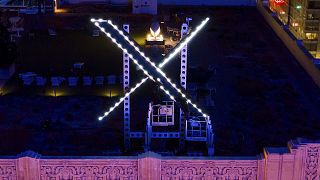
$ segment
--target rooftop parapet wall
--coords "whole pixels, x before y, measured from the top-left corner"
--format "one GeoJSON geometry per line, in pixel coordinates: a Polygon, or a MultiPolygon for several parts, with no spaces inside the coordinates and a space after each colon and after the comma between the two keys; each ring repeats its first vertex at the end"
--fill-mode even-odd
{"type": "Polygon", "coordinates": [[[262,165],[262,160],[256,159],[241,160],[236,158],[230,158],[228,159],[224,159],[216,160],[218,159],[208,160],[193,159],[187,160],[182,160],[170,159],[161,161],[161,175],[162,179],[262,179],[263,175],[260,170],[258,165],[262,165]]]}
{"type": "Polygon", "coordinates": [[[31,151],[21,154],[16,157],[7,157],[0,159],[0,179],[25,180],[60,179],[142,179],[140,180],[155,179],[227,179],[288,180],[303,180],[316,179],[320,177],[320,142],[313,142],[299,139],[288,143],[288,148],[266,148],[262,156],[250,157],[165,157],[152,152],[149,152],[136,156],[80,157],[64,157],[42,156],[31,151]]]}
{"type": "Polygon", "coordinates": [[[319,63],[318,60],[313,58],[307,51],[303,46],[301,40],[297,40],[289,31],[287,26],[284,25],[279,21],[274,13],[270,12],[263,2],[262,0],[258,0],[257,3],[257,8],[258,10],[277,35],[279,37],[289,50],[294,56],[299,63],[305,70],[317,85],[320,87],[320,70],[316,67],[314,63],[319,63]]]}
{"type": "Polygon", "coordinates": [[[265,164],[264,166],[265,170],[265,179],[280,180],[315,180],[320,178],[320,142],[297,139],[299,140],[292,141],[288,143],[289,149],[281,148],[267,148],[264,150],[265,164]],[[284,151],[287,150],[287,152],[284,151]]]}
{"type": "MultiPolygon", "coordinates": [[[[156,3],[158,1],[158,4],[167,5],[191,6],[255,6],[256,4],[256,0],[159,0],[155,0],[156,3]]],[[[132,1],[126,0],[66,0],[63,2],[66,2],[70,4],[89,3],[104,3],[113,5],[117,5],[130,6],[130,5],[132,1]]],[[[138,3],[144,3],[144,1],[142,0],[134,0],[138,3]]]]}
{"type": "Polygon", "coordinates": [[[256,4],[256,0],[158,0],[158,4],[171,5],[179,5],[186,6],[184,5],[191,6],[200,6],[204,5],[211,6],[255,6],[256,4]]]}

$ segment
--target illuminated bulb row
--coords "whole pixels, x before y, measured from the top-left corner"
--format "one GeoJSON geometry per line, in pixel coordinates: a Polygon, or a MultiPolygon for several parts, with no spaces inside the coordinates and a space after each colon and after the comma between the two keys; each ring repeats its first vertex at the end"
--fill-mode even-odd
{"type": "MultiPolygon", "coordinates": [[[[124,34],[122,30],[119,30],[117,26],[114,24],[113,24],[111,20],[107,20],[106,22],[112,26],[116,31],[118,31],[119,34],[133,47],[134,47],[135,50],[142,56],[150,63],[153,63],[150,60],[150,58],[146,57],[144,53],[140,51],[139,47],[135,46],[135,43],[129,39],[129,37],[124,34]]],[[[154,62],[153,65],[154,66],[156,66],[154,62]]]]}
{"type": "MultiPolygon", "coordinates": [[[[160,68],[156,67],[155,67],[157,71],[161,74],[172,87],[184,98],[187,103],[192,105],[192,107],[196,109],[200,114],[202,114],[203,117],[207,117],[207,115],[203,113],[203,111],[199,108],[198,108],[196,104],[194,104],[191,100],[187,98],[185,94],[178,88],[177,88],[176,84],[172,83],[170,77],[169,79],[166,75],[160,68]]],[[[171,99],[173,99],[173,96],[169,94],[169,91],[165,90],[163,86],[160,86],[161,89],[164,90],[165,93],[170,96],[171,99]]],[[[140,66],[135,59],[134,61],[133,59],[134,63],[136,63],[145,73],[145,71],[142,67],[142,66],[140,67],[140,66]]],[[[158,78],[157,77],[157,81],[161,83],[160,79],[158,78]]]]}
{"type": "MultiPolygon", "coordinates": [[[[107,20],[106,22],[112,26],[120,35],[124,37],[135,50],[148,62],[160,73],[175,90],[180,93],[183,98],[185,98],[186,102],[190,104],[200,113],[205,117],[207,117],[207,115],[203,113],[201,109],[196,106],[196,104],[192,103],[190,99],[187,99],[185,94],[173,83],[171,83],[171,81],[166,75],[159,67],[162,67],[176,55],[181,49],[176,50],[167,58],[157,67],[154,62],[151,62],[150,58],[146,57],[144,53],[140,51],[138,47],[136,47],[132,41],[130,41],[128,37],[124,35],[122,31],[119,30],[117,26],[113,24],[110,20],[107,20]]],[[[189,36],[190,38],[185,41],[179,45],[178,49],[180,46],[181,48],[186,44],[201,30],[204,25],[208,22],[209,18],[206,18],[201,24],[201,25],[197,27],[195,33],[189,36]]],[[[117,46],[125,52],[127,52],[127,50],[123,48],[122,48],[121,44],[117,43],[115,39],[111,37],[111,35],[110,34],[105,32],[105,29],[99,26],[99,23],[95,22],[95,25],[100,28],[100,30],[106,34],[117,46]]],[[[140,69],[142,69],[144,73],[152,79],[154,80],[152,76],[150,76],[146,70],[144,70],[142,66],[138,64],[138,63],[133,57],[130,53],[129,56],[132,60],[133,58],[134,63],[138,65],[140,69]]],[[[104,20],[99,19],[98,22],[104,22],[106,21],[104,20]]],[[[172,99],[174,97],[170,96],[171,100],[172,99]]],[[[94,22],[94,20],[91,21],[94,22]]]]}
{"type": "MultiPolygon", "coordinates": [[[[153,76],[150,75],[143,67],[143,66],[138,63],[137,60],[133,59],[133,61],[144,73],[144,74],[148,76],[149,77],[144,79],[146,79],[150,78],[151,79],[154,81],[155,81],[153,77],[153,76]]],[[[167,90],[162,86],[160,86],[160,90],[161,89],[168,95],[171,100],[176,101],[173,95],[170,94],[168,90],[167,90]]],[[[132,58],[131,56],[130,58],[132,58]]]]}
{"type": "Polygon", "coordinates": [[[207,23],[207,22],[211,19],[207,17],[206,19],[202,21],[200,25],[196,27],[196,30],[192,32],[189,36],[187,36],[185,40],[182,40],[184,41],[177,46],[179,47],[176,47],[173,53],[170,53],[169,57],[165,58],[162,63],[159,64],[160,69],[161,68],[175,56],[179,53],[181,49],[193,39],[198,33],[207,23]]]}
{"type": "MultiPolygon", "coordinates": [[[[100,28],[101,31],[106,34],[106,36],[110,38],[114,44],[115,43],[120,49],[122,49],[126,54],[127,52],[129,57],[129,59],[130,57],[133,61],[144,73],[146,75],[151,79],[154,80],[154,78],[148,73],[149,72],[145,70],[142,65],[138,64],[138,61],[134,59],[133,58],[132,54],[128,53],[128,49],[123,48],[122,45],[117,42],[116,39],[111,36],[111,34],[106,32],[104,28],[100,26],[98,22],[95,22],[95,25],[99,28],[100,28]]],[[[113,25],[114,28],[119,32],[118,28],[116,27],[118,26],[113,25]]],[[[110,21],[109,19],[108,22],[110,21]]],[[[121,32],[123,33],[122,30],[121,32]]]]}
{"type": "Polygon", "coordinates": [[[143,72],[147,77],[148,75],[148,79],[149,78],[154,81],[153,75],[152,77],[148,72],[148,71],[145,70],[143,66],[139,64],[137,60],[133,59],[133,61],[143,72]]]}
{"type": "MultiPolygon", "coordinates": [[[[102,120],[104,117],[108,116],[110,112],[112,112],[115,108],[119,106],[122,101],[123,103],[124,98],[127,97],[137,89],[142,84],[149,78],[152,79],[154,82],[154,78],[145,70],[143,66],[139,64],[137,60],[133,58],[132,54],[128,54],[129,56],[133,61],[144,73],[148,78],[144,78],[141,82],[136,85],[135,88],[132,88],[129,93],[126,93],[125,97],[121,98],[114,106],[110,108],[108,112],[105,112],[104,116],[99,117],[98,120],[102,120]]],[[[106,33],[107,36],[108,37],[121,49],[126,52],[128,51],[122,47],[122,45],[117,42],[110,34],[105,32],[105,29],[99,26],[99,23],[95,23],[96,26],[99,27],[102,32],[106,33]]],[[[170,94],[168,90],[165,90],[163,87],[163,89],[170,98],[171,99],[175,101],[174,97],[170,94]]]]}
{"type": "MultiPolygon", "coordinates": [[[[197,111],[205,117],[207,117],[207,115],[203,113],[203,111],[199,108],[198,108],[196,104],[192,103],[190,99],[186,98],[186,95],[173,83],[171,81],[166,75],[160,68],[169,61],[180,51],[182,47],[188,43],[204,26],[209,20],[209,18],[207,18],[196,28],[196,32],[195,30],[192,35],[190,35],[188,39],[179,45],[181,46],[180,50],[179,51],[179,47],[173,52],[175,53],[170,54],[169,57],[164,60],[164,62],[159,65],[159,67],[156,66],[155,63],[151,62],[150,58],[146,57],[144,53],[140,51],[138,47],[134,45],[135,44],[131,41],[129,39],[126,35],[124,35],[123,31],[119,30],[117,26],[112,23],[111,20],[107,20],[107,23],[111,25],[121,36],[123,36],[136,51],[137,52],[148,62],[160,73],[175,90],[185,99],[187,103],[191,104],[197,111]]],[[[136,60],[132,60],[141,68],[142,66],[138,64],[136,60]]],[[[129,56],[131,59],[133,58],[131,54],[129,56]]],[[[144,71],[146,70],[143,70],[146,75],[149,75],[144,71]]],[[[118,47],[122,49],[122,47],[118,45],[118,47]]],[[[151,76],[150,76],[148,77],[153,77],[151,76]]]]}
{"type": "Polygon", "coordinates": [[[94,22],[101,22],[99,23],[103,22],[107,22],[108,21],[100,18],[98,19],[91,18],[91,20],[89,21],[94,22]]]}
{"type": "Polygon", "coordinates": [[[147,81],[148,78],[147,77],[143,79],[142,80],[142,81],[138,82],[140,83],[137,83],[135,87],[130,89],[130,91],[126,93],[124,97],[120,98],[121,99],[117,102],[116,102],[114,106],[109,109],[109,111],[105,112],[104,115],[99,117],[98,120],[100,120],[100,121],[107,116],[117,107],[125,100],[125,98],[129,97],[130,95],[131,94],[146,81],[147,81]]]}
{"type": "Polygon", "coordinates": [[[168,90],[167,90],[162,86],[160,86],[160,89],[164,91],[170,98],[171,100],[176,101],[174,98],[174,96],[172,96],[168,90]]]}
{"type": "MultiPolygon", "coordinates": [[[[202,114],[202,116],[206,118],[207,117],[209,116],[205,114],[204,114],[202,110],[194,103],[189,99],[188,99],[184,93],[182,93],[182,92],[179,88],[178,89],[174,83],[171,83],[171,84],[178,93],[185,99],[186,103],[190,104],[194,108],[201,114],[202,114]]],[[[170,83],[168,80],[168,79],[166,80],[170,83]]]]}

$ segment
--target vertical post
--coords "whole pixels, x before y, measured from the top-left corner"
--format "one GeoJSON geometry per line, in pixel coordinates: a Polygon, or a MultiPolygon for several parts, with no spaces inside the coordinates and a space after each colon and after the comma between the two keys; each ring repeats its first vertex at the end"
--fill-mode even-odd
{"type": "Polygon", "coordinates": [[[214,134],[212,124],[210,118],[211,117],[207,117],[206,119],[207,125],[207,144],[208,152],[208,156],[213,156],[214,154],[214,134]]]}
{"type": "Polygon", "coordinates": [[[38,158],[30,157],[21,157],[17,159],[17,163],[18,179],[21,179],[40,180],[40,169],[39,160],[38,158]]]}
{"type": "MultiPolygon", "coordinates": [[[[180,55],[181,53],[181,60],[180,79],[180,84],[185,90],[187,86],[187,56],[188,52],[187,43],[181,50],[180,55]]],[[[179,143],[180,149],[183,149],[185,142],[185,131],[186,121],[184,117],[182,109],[180,109],[180,126],[179,128],[180,132],[180,136],[179,143]]],[[[185,23],[183,23],[181,29],[181,39],[187,35],[188,31],[188,25],[185,23]]]]}
{"type": "MultiPolygon", "coordinates": [[[[180,79],[180,83],[183,88],[186,89],[187,85],[187,55],[188,51],[187,44],[181,49],[181,62],[180,79]]],[[[188,31],[188,25],[185,23],[182,24],[181,33],[181,38],[185,37],[187,35],[188,31]]]]}
{"type": "Polygon", "coordinates": [[[31,151],[27,151],[18,155],[17,162],[16,160],[17,172],[17,179],[27,180],[39,180],[41,179],[40,170],[40,161],[41,155],[35,152],[31,151]]]}
{"type": "Polygon", "coordinates": [[[138,179],[141,180],[161,180],[161,155],[154,153],[149,151],[139,155],[138,158],[138,179]]]}
{"type": "Polygon", "coordinates": [[[153,104],[151,103],[149,103],[148,115],[146,127],[145,138],[145,152],[149,151],[150,149],[151,140],[152,136],[152,127],[151,123],[152,119],[153,104]]]}
{"type": "MultiPolygon", "coordinates": [[[[124,141],[124,146],[125,150],[129,149],[130,147],[130,96],[129,96],[124,99],[124,141]]],[[[129,91],[130,81],[130,68],[129,57],[128,53],[123,52],[123,85],[124,93],[128,92],[129,91]]],[[[122,29],[128,33],[129,33],[129,24],[124,24],[122,29]]]]}

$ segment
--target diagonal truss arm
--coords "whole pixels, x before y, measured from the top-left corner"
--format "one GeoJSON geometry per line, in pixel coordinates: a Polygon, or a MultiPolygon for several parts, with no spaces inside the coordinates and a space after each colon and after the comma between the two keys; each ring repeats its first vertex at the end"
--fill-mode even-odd
{"type": "Polygon", "coordinates": [[[119,106],[122,101],[132,93],[145,82],[146,82],[148,78],[155,80],[153,76],[158,77],[157,78],[158,83],[163,85],[159,87],[174,100],[174,97],[164,87],[170,90],[176,96],[180,95],[200,113],[205,117],[207,117],[207,115],[201,112],[203,111],[190,101],[190,99],[186,98],[186,95],[173,83],[171,81],[160,68],[161,68],[175,56],[181,50],[183,46],[189,42],[205,25],[209,20],[207,17],[196,29],[195,31],[191,33],[185,38],[163,59],[162,63],[160,63],[158,67],[152,62],[151,62],[149,58],[144,55],[130,38],[123,33],[123,31],[119,30],[116,25],[112,24],[111,20],[103,20],[101,19],[97,20],[93,19],[90,21],[95,22],[95,25],[99,27],[108,37],[112,39],[113,42],[117,44],[119,48],[126,52],[132,52],[129,56],[133,61],[136,64],[141,68],[148,77],[144,78],[133,88],[122,97],[114,106],[110,108],[108,112],[105,112],[104,116],[98,118],[101,120],[105,117],[118,106],[119,106]],[[106,28],[108,29],[108,33],[103,27],[101,27],[99,23],[104,23],[106,28]],[[110,33],[111,33],[118,39],[112,38],[110,33]],[[145,67],[149,70],[147,71],[143,68],[145,67]],[[118,44],[117,39],[119,42],[118,44]],[[154,76],[149,75],[151,74],[154,76]]]}

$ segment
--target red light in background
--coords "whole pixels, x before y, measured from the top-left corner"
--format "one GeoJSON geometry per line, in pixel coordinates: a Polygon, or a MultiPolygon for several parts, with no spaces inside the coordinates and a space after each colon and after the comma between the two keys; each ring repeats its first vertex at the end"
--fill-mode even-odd
{"type": "Polygon", "coordinates": [[[284,3],[284,0],[274,0],[274,2],[278,5],[280,5],[284,3]]]}

